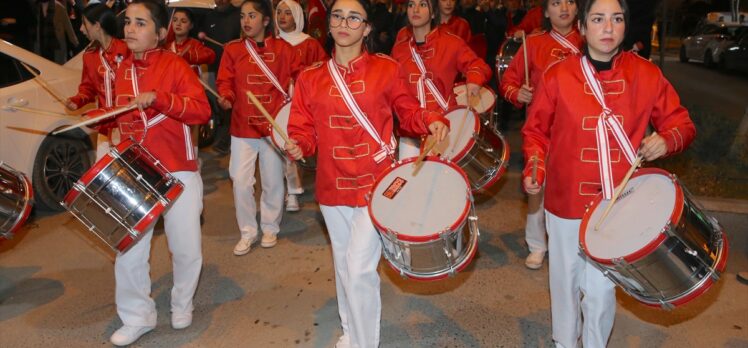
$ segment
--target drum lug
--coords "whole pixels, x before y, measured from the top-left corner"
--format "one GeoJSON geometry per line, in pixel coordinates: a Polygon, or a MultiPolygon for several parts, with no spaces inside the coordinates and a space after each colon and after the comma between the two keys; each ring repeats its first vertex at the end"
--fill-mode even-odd
{"type": "Polygon", "coordinates": [[[628,270],[629,266],[629,264],[624,258],[620,257],[618,258],[614,258],[611,260],[615,265],[628,270]]]}
{"type": "Polygon", "coordinates": [[[662,300],[659,300],[660,304],[660,306],[663,310],[670,311],[671,311],[676,307],[671,304],[662,300]]]}

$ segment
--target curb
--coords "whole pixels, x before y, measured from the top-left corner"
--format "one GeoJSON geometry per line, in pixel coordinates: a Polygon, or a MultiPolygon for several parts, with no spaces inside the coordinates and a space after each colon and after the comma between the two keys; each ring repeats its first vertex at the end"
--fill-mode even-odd
{"type": "Polygon", "coordinates": [[[702,197],[698,196],[694,198],[707,210],[710,211],[730,213],[741,214],[748,214],[748,200],[736,199],[727,199],[711,197],[702,197]]]}

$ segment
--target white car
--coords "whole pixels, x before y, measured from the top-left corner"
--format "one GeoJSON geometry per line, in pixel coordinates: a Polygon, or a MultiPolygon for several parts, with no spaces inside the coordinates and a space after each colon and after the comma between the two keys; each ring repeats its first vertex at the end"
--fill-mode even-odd
{"type": "Polygon", "coordinates": [[[680,50],[680,62],[687,62],[690,60],[702,61],[706,67],[713,67],[722,63],[724,56],[724,52],[727,47],[735,42],[735,38],[740,36],[743,32],[748,31],[748,23],[724,22],[724,16],[720,16],[717,20],[708,16],[705,20],[700,23],[691,35],[684,38],[680,50]]]}
{"type": "Polygon", "coordinates": [[[3,40],[0,40],[0,160],[17,170],[25,173],[32,182],[36,205],[42,208],[58,211],[63,209],[59,203],[67,192],[83,173],[88,170],[94,157],[94,140],[90,129],[82,128],[55,135],[50,134],[54,131],[81,121],[80,111],[75,114],[66,113],[65,107],[40,85],[39,80],[46,82],[60,97],[65,98],[76,94],[81,77],[81,61],[79,56],[63,66],[57,64],[3,40]],[[23,63],[32,68],[40,77],[36,78],[24,67],[23,63]],[[36,112],[16,109],[11,106],[44,111],[36,112]],[[43,112],[59,114],[55,116],[43,112]]]}

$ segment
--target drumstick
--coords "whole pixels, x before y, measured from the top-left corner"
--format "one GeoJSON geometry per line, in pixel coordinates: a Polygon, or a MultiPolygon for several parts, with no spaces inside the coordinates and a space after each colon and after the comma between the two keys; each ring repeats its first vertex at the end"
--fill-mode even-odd
{"type": "Polygon", "coordinates": [[[204,40],[208,41],[219,46],[224,46],[224,44],[218,41],[213,39],[206,35],[204,35],[204,40]]]}
{"type": "Polygon", "coordinates": [[[201,79],[199,79],[200,82],[204,87],[206,89],[211,93],[217,98],[221,98],[221,96],[213,89],[206,83],[201,79]]]}
{"type": "MultiPolygon", "coordinates": [[[[280,134],[284,141],[288,143],[292,143],[285,132],[283,130],[275,121],[274,119],[267,111],[251,91],[247,90],[246,94],[252,102],[260,111],[265,117],[276,131],[280,134]]],[[[303,158],[298,161],[305,163],[303,158]]]]}
{"type": "Polygon", "coordinates": [[[532,182],[533,184],[537,183],[537,171],[538,157],[538,153],[537,150],[533,159],[532,174],[532,182]]]}
{"type": "Polygon", "coordinates": [[[426,143],[428,143],[428,140],[434,138],[428,146],[425,146],[425,150],[419,154],[419,156],[415,162],[414,161],[414,165],[413,176],[416,176],[422,166],[422,163],[425,157],[434,147],[438,142],[435,137],[429,136],[426,139],[426,143]]]}
{"type": "Polygon", "coordinates": [[[621,183],[616,189],[613,197],[595,226],[595,231],[597,231],[615,203],[617,199],[624,189],[633,173],[639,166],[642,163],[643,156],[639,154],[629,170],[626,174],[621,183]]]}
{"type": "Polygon", "coordinates": [[[52,87],[47,84],[36,72],[36,71],[23,62],[20,62],[24,67],[27,70],[35,77],[35,81],[41,85],[45,90],[67,108],[67,105],[64,99],[57,94],[52,88],[52,87]]]}
{"type": "Polygon", "coordinates": [[[526,37],[524,31],[522,31],[522,38],[523,44],[522,42],[524,61],[525,85],[526,84],[529,88],[530,86],[529,74],[528,65],[527,48],[527,44],[526,37]]]}
{"type": "Polygon", "coordinates": [[[129,106],[113,110],[100,116],[95,117],[87,120],[64,128],[53,132],[52,134],[54,135],[74,129],[78,128],[94,123],[98,122],[124,112],[129,111],[138,107],[139,106],[135,104],[129,106]]]}
{"type": "Polygon", "coordinates": [[[25,112],[40,114],[51,116],[60,117],[71,117],[75,115],[70,115],[58,113],[53,112],[39,109],[23,107],[19,106],[9,105],[4,106],[5,109],[13,109],[25,112]]]}

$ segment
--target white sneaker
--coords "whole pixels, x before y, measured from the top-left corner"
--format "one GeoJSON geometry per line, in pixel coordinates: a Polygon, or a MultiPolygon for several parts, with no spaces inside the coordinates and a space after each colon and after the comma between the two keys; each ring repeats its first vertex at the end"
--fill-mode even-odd
{"type": "Polygon", "coordinates": [[[297,195],[293,194],[288,194],[286,198],[286,211],[293,212],[299,211],[300,207],[297,195]]]}
{"type": "Polygon", "coordinates": [[[154,327],[150,326],[135,326],[123,325],[122,327],[114,332],[110,338],[111,343],[117,346],[125,346],[133,343],[139,339],[140,337],[154,329],[154,327]]]}
{"type": "Polygon", "coordinates": [[[264,248],[269,248],[274,247],[277,243],[277,237],[275,234],[269,233],[263,233],[263,236],[261,240],[261,246],[264,248]]]}
{"type": "Polygon", "coordinates": [[[253,239],[245,238],[242,237],[238,243],[236,245],[233,251],[234,255],[239,256],[245,255],[246,254],[250,251],[251,245],[254,241],[253,239]]]}
{"type": "Polygon", "coordinates": [[[344,334],[344,335],[341,336],[335,345],[334,348],[349,348],[351,347],[350,342],[349,336],[348,336],[344,334]]]}
{"type": "Polygon", "coordinates": [[[542,252],[531,252],[528,256],[525,261],[525,266],[530,269],[535,270],[542,268],[545,253],[544,251],[542,252]]]}
{"type": "Polygon", "coordinates": [[[174,329],[184,329],[188,327],[192,324],[192,313],[180,314],[171,313],[171,324],[174,329]]]}

